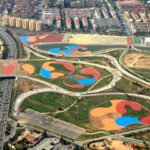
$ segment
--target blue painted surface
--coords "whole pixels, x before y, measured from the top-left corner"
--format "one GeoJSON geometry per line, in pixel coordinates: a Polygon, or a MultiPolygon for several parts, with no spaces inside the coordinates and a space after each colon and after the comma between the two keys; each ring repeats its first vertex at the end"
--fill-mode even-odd
{"type": "Polygon", "coordinates": [[[58,48],[50,49],[49,52],[54,53],[58,53],[62,52],[66,55],[71,55],[70,52],[74,49],[79,48],[79,46],[67,46],[64,48],[67,48],[67,50],[60,50],[60,48],[58,48]]]}
{"type": "Polygon", "coordinates": [[[28,41],[29,37],[25,36],[20,36],[19,38],[25,43],[31,43],[31,41],[28,41]]]}
{"type": "Polygon", "coordinates": [[[69,79],[73,79],[73,77],[69,77],[69,79]]]}
{"type": "Polygon", "coordinates": [[[76,80],[79,84],[88,85],[88,84],[92,84],[97,80],[94,78],[92,79],[84,79],[76,80]]]}
{"type": "Polygon", "coordinates": [[[124,117],[117,118],[115,121],[117,125],[122,126],[127,126],[131,124],[138,123],[138,124],[142,124],[142,122],[136,118],[127,116],[122,116],[124,117]]]}
{"type": "Polygon", "coordinates": [[[43,68],[41,68],[40,75],[45,78],[51,78],[52,76],[51,75],[51,71],[48,71],[43,68]]]}

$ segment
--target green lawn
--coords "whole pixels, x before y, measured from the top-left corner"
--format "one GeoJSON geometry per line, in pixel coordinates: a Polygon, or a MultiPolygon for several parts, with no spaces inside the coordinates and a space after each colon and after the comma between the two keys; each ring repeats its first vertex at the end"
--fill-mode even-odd
{"type": "MultiPolygon", "coordinates": [[[[105,49],[116,48],[126,48],[126,45],[120,45],[122,46],[118,45],[92,45],[94,46],[90,45],[84,45],[84,47],[88,48],[88,50],[92,51],[96,51],[105,49]]],[[[39,45],[38,48],[42,50],[46,50],[47,51],[54,48],[66,49],[65,46],[68,46],[72,44],[56,44],[52,45],[54,44],[50,44],[48,45],[39,45]]],[[[83,51],[82,48],[81,51],[83,51]]]]}
{"type": "MultiPolygon", "coordinates": [[[[89,111],[94,107],[102,106],[103,107],[107,107],[111,105],[109,101],[115,99],[113,100],[120,99],[127,100],[137,102],[140,104],[144,105],[146,107],[150,108],[150,103],[146,102],[147,101],[140,98],[125,96],[116,96],[118,95],[113,96],[107,95],[109,96],[102,96],[86,97],[81,99],[80,101],[67,111],[56,115],[55,117],[62,120],[72,123],[85,128],[88,130],[86,131],[92,132],[97,131],[97,129],[93,127],[89,120],[89,111]],[[104,103],[107,102],[109,103],[104,103]]],[[[65,108],[72,104],[76,99],[77,98],[67,96],[65,95],[53,93],[42,93],[44,94],[40,94],[34,95],[25,100],[21,106],[21,110],[25,110],[26,108],[30,108],[40,112],[53,112],[57,110],[61,107],[61,108],[65,108]],[[42,103],[37,108],[37,105],[33,105],[35,104],[30,102],[32,101],[42,103]],[[42,104],[47,105],[45,106],[50,106],[49,108],[45,108],[42,104]]],[[[129,108],[127,108],[130,114],[139,118],[140,118],[143,116],[147,115],[147,112],[143,111],[140,113],[135,112],[129,108]]]]}
{"type": "Polygon", "coordinates": [[[144,77],[145,78],[149,79],[150,81],[150,69],[136,68],[131,68],[132,71],[144,77]]]}
{"type": "Polygon", "coordinates": [[[37,111],[42,112],[51,112],[51,113],[56,111],[60,109],[58,108],[62,108],[63,109],[69,106],[77,99],[76,97],[72,97],[64,95],[57,93],[58,94],[54,93],[50,93],[50,92],[48,93],[42,93],[34,95],[25,100],[21,106],[21,111],[23,111],[27,108],[30,108],[37,111]]]}
{"type": "Polygon", "coordinates": [[[141,47],[135,46],[135,48],[142,50],[144,50],[149,51],[150,49],[150,47],[141,47]]]}

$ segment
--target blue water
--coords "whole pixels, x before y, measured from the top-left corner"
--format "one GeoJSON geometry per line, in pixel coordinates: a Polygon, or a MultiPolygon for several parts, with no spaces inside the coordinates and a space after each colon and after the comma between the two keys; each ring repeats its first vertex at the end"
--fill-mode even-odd
{"type": "Polygon", "coordinates": [[[92,84],[97,80],[94,78],[92,79],[84,79],[76,80],[79,84],[88,85],[88,84],[92,84]]]}
{"type": "Polygon", "coordinates": [[[70,53],[72,50],[73,49],[79,48],[79,46],[68,46],[64,47],[68,49],[66,50],[60,50],[60,48],[58,48],[50,49],[49,52],[54,53],[58,53],[62,52],[66,55],[72,55],[70,53]]]}
{"type": "Polygon", "coordinates": [[[51,71],[48,71],[43,68],[41,68],[40,75],[43,77],[47,78],[51,78],[52,76],[51,75],[51,71]]]}
{"type": "Polygon", "coordinates": [[[117,118],[115,121],[117,125],[122,126],[127,126],[131,124],[138,123],[138,124],[142,124],[142,122],[136,118],[127,116],[125,116],[123,117],[117,118]]]}
{"type": "Polygon", "coordinates": [[[28,41],[29,37],[25,36],[19,36],[20,39],[25,43],[31,43],[31,41],[28,41]]]}

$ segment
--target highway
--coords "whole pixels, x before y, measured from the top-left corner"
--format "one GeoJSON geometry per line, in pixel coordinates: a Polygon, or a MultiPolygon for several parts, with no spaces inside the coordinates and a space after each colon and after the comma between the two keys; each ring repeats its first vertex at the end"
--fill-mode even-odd
{"type": "MultiPolygon", "coordinates": [[[[14,79],[10,78],[11,79],[4,79],[0,82],[2,83],[1,90],[3,94],[1,98],[0,96],[0,150],[4,149],[3,148],[3,144],[5,140],[5,135],[6,127],[8,119],[9,107],[10,103],[11,95],[12,92],[14,79]]],[[[0,36],[4,41],[7,46],[8,52],[7,60],[8,59],[16,59],[17,57],[17,48],[15,42],[11,36],[1,28],[0,31],[0,36]]]]}

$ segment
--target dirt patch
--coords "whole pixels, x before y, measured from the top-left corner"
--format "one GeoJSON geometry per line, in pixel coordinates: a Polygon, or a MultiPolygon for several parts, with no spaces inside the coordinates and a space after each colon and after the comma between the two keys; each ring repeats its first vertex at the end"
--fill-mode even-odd
{"type": "Polygon", "coordinates": [[[48,88],[48,86],[38,82],[29,80],[27,79],[20,79],[18,83],[18,89],[24,91],[22,92],[26,92],[32,89],[46,88],[48,88]]]}
{"type": "Polygon", "coordinates": [[[140,68],[150,69],[150,55],[149,54],[145,54],[131,53],[132,54],[127,54],[124,58],[124,62],[127,67],[131,67],[140,68]]]}
{"type": "Polygon", "coordinates": [[[127,37],[125,36],[111,36],[107,35],[91,34],[75,34],[67,33],[69,34],[65,34],[63,41],[66,43],[82,44],[84,45],[95,44],[108,45],[108,43],[111,45],[126,45],[127,43],[127,37]]]}

